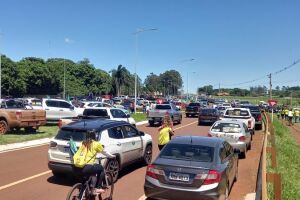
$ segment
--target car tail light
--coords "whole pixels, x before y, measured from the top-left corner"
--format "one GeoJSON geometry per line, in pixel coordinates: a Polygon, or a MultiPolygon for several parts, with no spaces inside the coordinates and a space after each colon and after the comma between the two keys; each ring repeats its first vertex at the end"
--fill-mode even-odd
{"type": "Polygon", "coordinates": [[[203,185],[207,185],[215,183],[219,183],[221,179],[221,173],[215,170],[210,170],[207,175],[204,181],[203,180],[203,185]]]}
{"type": "Polygon", "coordinates": [[[251,120],[248,120],[248,128],[251,128],[251,120]]]}
{"type": "Polygon", "coordinates": [[[54,148],[57,147],[57,143],[53,141],[51,141],[50,144],[50,148],[54,148]]]}
{"type": "Polygon", "coordinates": [[[146,176],[153,177],[151,178],[158,179],[158,176],[156,175],[164,175],[164,171],[162,170],[160,170],[154,167],[156,166],[151,164],[147,166],[146,176]]]}
{"type": "Polygon", "coordinates": [[[18,111],[17,110],[16,115],[17,120],[21,119],[22,117],[22,112],[18,111]]]}
{"type": "Polygon", "coordinates": [[[213,136],[209,133],[208,132],[208,137],[212,137],[213,136]]]}
{"type": "Polygon", "coordinates": [[[260,113],[258,116],[258,121],[262,121],[262,115],[260,113]]]}
{"type": "Polygon", "coordinates": [[[62,121],[61,118],[58,122],[58,127],[61,128],[63,124],[62,125],[62,121]]]}
{"type": "Polygon", "coordinates": [[[242,142],[246,140],[246,137],[244,136],[240,136],[239,139],[239,141],[243,141],[242,142]]]}

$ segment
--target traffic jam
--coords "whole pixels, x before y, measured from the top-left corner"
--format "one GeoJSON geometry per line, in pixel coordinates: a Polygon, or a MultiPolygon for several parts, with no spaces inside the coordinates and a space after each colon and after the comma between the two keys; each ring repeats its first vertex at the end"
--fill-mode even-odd
{"type": "Polygon", "coordinates": [[[30,99],[31,104],[26,104],[30,100],[11,100],[5,103],[9,106],[15,104],[20,106],[22,102],[28,106],[45,108],[44,116],[47,121],[54,120],[59,129],[56,135],[45,144],[38,144],[29,148],[21,148],[15,151],[7,151],[0,154],[0,159],[7,162],[0,162],[2,181],[0,195],[5,199],[37,199],[37,195],[41,199],[118,199],[122,200],[161,199],[219,199],[243,199],[255,191],[263,134],[262,110],[266,109],[261,105],[254,105],[247,101],[219,99],[215,99],[204,96],[197,96],[194,101],[186,102],[174,97],[145,99],[141,98],[137,101],[140,106],[140,114],[146,115],[146,120],[137,123],[132,116],[134,112],[134,102],[126,107],[124,103],[130,97],[116,97],[110,101],[103,98],[92,101],[83,100],[79,102],[74,100],[69,102],[57,99],[30,99]],[[54,108],[55,103],[69,108],[58,115],[54,108]],[[15,177],[8,174],[10,170],[16,171],[15,177]],[[18,162],[18,167],[12,164],[18,162]]]}

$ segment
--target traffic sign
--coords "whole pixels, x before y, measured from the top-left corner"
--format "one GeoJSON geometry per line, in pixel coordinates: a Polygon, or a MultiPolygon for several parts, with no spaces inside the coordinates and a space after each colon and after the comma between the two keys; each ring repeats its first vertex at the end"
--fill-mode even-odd
{"type": "Polygon", "coordinates": [[[275,100],[268,100],[269,105],[272,107],[274,107],[277,103],[279,101],[275,100]]]}

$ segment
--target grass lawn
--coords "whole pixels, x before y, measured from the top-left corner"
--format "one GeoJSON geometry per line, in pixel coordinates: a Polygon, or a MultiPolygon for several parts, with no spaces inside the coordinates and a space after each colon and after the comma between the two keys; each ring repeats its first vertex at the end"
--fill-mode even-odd
{"type": "MultiPolygon", "coordinates": [[[[288,128],[284,126],[281,122],[274,118],[274,122],[273,122],[275,130],[276,140],[277,156],[278,168],[277,172],[281,174],[282,178],[282,200],[295,200],[299,199],[300,195],[300,180],[299,182],[300,176],[300,147],[296,143],[288,128]]],[[[273,192],[271,187],[269,185],[268,189],[268,193],[269,199],[273,199],[273,192]]],[[[268,172],[275,172],[269,166],[268,168],[268,172]]]]}
{"type": "Polygon", "coordinates": [[[148,120],[147,119],[146,113],[132,113],[131,115],[135,120],[137,122],[148,120]]]}
{"type": "Polygon", "coordinates": [[[35,133],[29,133],[25,132],[22,128],[20,131],[13,131],[3,135],[0,135],[0,145],[8,144],[13,143],[28,141],[37,139],[46,138],[52,137],[56,135],[58,131],[58,126],[55,124],[51,124],[46,126],[41,126],[37,132],[35,133]]]}

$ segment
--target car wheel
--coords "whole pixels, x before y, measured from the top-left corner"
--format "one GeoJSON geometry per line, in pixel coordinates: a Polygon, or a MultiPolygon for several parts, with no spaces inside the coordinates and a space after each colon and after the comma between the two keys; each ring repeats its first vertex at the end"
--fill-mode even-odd
{"type": "Polygon", "coordinates": [[[52,171],[53,176],[57,178],[61,178],[64,177],[65,174],[61,172],[52,171]]]}
{"type": "Polygon", "coordinates": [[[238,165],[237,163],[237,167],[235,175],[234,182],[236,182],[238,178],[238,165]]]}
{"type": "Polygon", "coordinates": [[[262,130],[262,124],[258,124],[257,126],[256,124],[256,130],[262,130]]]}
{"type": "Polygon", "coordinates": [[[182,116],[179,116],[178,123],[179,124],[181,124],[182,120],[182,116]]]}
{"type": "Polygon", "coordinates": [[[245,159],[246,157],[246,148],[245,151],[240,153],[240,158],[245,159]]]}
{"type": "Polygon", "coordinates": [[[149,121],[149,124],[151,127],[154,126],[154,122],[153,121],[149,121]]]}
{"type": "Polygon", "coordinates": [[[251,150],[251,143],[250,141],[247,147],[247,150],[251,150]]]}
{"type": "Polygon", "coordinates": [[[116,182],[118,178],[120,167],[119,161],[116,159],[111,159],[107,162],[106,169],[107,171],[111,173],[113,177],[113,181],[116,182]]]}
{"type": "Polygon", "coordinates": [[[152,145],[147,145],[143,156],[143,164],[147,165],[151,163],[152,157],[152,145]]]}
{"type": "Polygon", "coordinates": [[[189,116],[189,114],[186,114],[187,119],[189,116]]]}
{"type": "Polygon", "coordinates": [[[8,129],[8,126],[6,121],[5,120],[1,120],[0,123],[0,135],[2,135],[6,133],[7,133],[8,129]]]}

